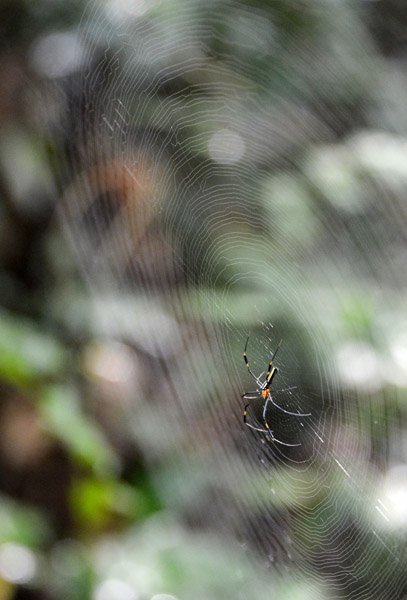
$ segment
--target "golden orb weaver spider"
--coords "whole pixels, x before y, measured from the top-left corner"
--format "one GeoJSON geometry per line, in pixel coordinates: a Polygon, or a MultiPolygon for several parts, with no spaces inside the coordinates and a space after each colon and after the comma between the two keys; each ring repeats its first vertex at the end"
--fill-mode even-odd
{"type": "MultiPolygon", "coordinates": [[[[252,372],[246,355],[248,343],[250,336],[250,332],[246,341],[243,356],[244,360],[249,372],[256,382],[258,387],[256,390],[247,392],[242,395],[242,398],[251,400],[244,406],[243,418],[244,424],[255,430],[269,434],[273,442],[286,446],[292,447],[302,445],[300,444],[292,444],[281,441],[274,437],[273,433],[268,424],[266,416],[267,408],[270,402],[278,409],[286,414],[295,416],[304,417],[311,416],[311,413],[296,413],[288,411],[276,404],[270,392],[270,388],[273,380],[278,372],[278,368],[273,366],[273,362],[283,341],[281,340],[272,356],[271,360],[268,366],[267,375],[263,383],[260,379],[261,375],[258,377],[252,372]],[[261,398],[265,401],[262,414],[262,418],[265,426],[265,429],[254,426],[247,422],[247,409],[252,401],[261,398]]],[[[287,391],[295,388],[289,388],[281,391],[287,391]]]]}

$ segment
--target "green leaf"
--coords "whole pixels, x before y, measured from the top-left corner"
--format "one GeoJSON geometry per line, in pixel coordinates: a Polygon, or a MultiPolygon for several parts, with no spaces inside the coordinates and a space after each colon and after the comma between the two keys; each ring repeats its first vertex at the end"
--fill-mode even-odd
{"type": "Polygon", "coordinates": [[[13,317],[4,311],[0,311],[0,376],[15,384],[22,384],[37,380],[41,380],[45,377],[54,376],[60,373],[67,359],[67,355],[65,351],[56,339],[41,332],[28,320],[13,317]]]}
{"type": "Polygon", "coordinates": [[[33,547],[40,545],[50,537],[50,532],[49,525],[39,511],[21,504],[21,502],[17,503],[9,498],[2,496],[0,499],[0,544],[8,542],[14,542],[33,547]]]}
{"type": "Polygon", "coordinates": [[[51,385],[46,387],[40,400],[39,409],[44,428],[62,442],[75,459],[89,467],[96,473],[103,475],[114,473],[118,467],[118,458],[114,451],[108,443],[102,432],[97,426],[82,410],[76,394],[72,387],[60,385],[51,385]]]}

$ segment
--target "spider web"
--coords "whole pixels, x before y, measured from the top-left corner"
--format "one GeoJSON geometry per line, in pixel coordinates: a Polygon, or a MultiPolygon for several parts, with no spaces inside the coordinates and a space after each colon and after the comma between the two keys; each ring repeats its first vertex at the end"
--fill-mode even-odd
{"type": "MultiPolygon", "coordinates": [[[[60,114],[48,116],[70,142],[57,150],[61,195],[60,216],[93,293],[93,307],[103,334],[132,346],[152,370],[125,409],[125,422],[151,466],[165,506],[186,516],[192,525],[217,531],[244,547],[247,562],[265,567],[260,579],[241,573],[236,581],[249,583],[250,597],[401,599],[406,592],[405,500],[407,491],[405,267],[406,195],[406,120],[394,97],[392,115],[385,108],[390,82],[406,86],[405,76],[388,56],[394,79],[380,63],[372,35],[362,23],[367,6],[321,2],[277,3],[182,0],[90,3],[75,36],[78,69],[54,91],[60,114]],[[243,427],[243,392],[257,388],[243,364],[243,348],[250,329],[249,362],[257,376],[263,374],[280,339],[284,340],[276,359],[275,402],[287,411],[312,414],[301,418],[270,407],[267,417],[276,438],[300,446],[291,448],[271,442],[266,435],[243,427]]],[[[261,400],[250,405],[250,421],[263,428],[261,400]]],[[[234,597],[247,597],[247,588],[230,590],[234,597]]]]}

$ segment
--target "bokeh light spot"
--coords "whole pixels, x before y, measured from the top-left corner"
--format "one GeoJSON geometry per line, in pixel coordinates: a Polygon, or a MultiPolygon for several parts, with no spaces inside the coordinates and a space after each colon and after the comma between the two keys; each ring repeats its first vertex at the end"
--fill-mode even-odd
{"type": "Polygon", "coordinates": [[[210,137],[209,144],[209,153],[212,159],[220,163],[232,164],[238,162],[243,157],[245,150],[245,143],[241,136],[235,132],[225,128],[216,132],[210,137]]]}
{"type": "Polygon", "coordinates": [[[32,551],[26,547],[16,543],[10,542],[0,546],[0,575],[7,581],[18,584],[28,583],[34,576],[36,571],[36,562],[35,557],[32,551]]]}

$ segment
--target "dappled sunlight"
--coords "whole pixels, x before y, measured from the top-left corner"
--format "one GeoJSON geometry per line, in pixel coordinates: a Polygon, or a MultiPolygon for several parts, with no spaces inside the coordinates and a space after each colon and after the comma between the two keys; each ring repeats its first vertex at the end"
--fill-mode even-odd
{"type": "Polygon", "coordinates": [[[400,0],[385,2],[142,0],[71,1],[6,2],[0,13],[4,43],[0,50],[0,219],[0,600],[271,600],[328,600],[403,600],[406,588],[407,460],[406,164],[407,137],[405,51],[407,21],[400,0]]]}

